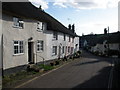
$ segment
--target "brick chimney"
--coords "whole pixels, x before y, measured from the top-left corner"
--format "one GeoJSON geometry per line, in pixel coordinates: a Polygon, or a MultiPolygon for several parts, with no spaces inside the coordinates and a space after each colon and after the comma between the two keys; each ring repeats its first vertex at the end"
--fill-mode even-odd
{"type": "Polygon", "coordinates": [[[73,23],[72,28],[73,34],[75,31],[75,25],[73,23]]]}
{"type": "Polygon", "coordinates": [[[104,28],[104,34],[107,34],[107,28],[104,28]]]}
{"type": "Polygon", "coordinates": [[[71,30],[71,24],[69,24],[68,27],[69,30],[71,30]]]}

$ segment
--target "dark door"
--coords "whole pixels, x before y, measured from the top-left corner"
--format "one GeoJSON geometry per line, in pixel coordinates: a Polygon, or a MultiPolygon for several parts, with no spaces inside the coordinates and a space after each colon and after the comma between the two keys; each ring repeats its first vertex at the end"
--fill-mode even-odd
{"type": "Polygon", "coordinates": [[[30,64],[34,63],[33,58],[33,42],[28,42],[28,61],[30,64]]]}

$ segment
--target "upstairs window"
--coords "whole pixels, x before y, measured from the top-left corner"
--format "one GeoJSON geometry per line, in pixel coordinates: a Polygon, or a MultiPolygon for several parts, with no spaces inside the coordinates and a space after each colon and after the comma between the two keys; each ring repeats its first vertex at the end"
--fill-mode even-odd
{"type": "Polygon", "coordinates": [[[66,35],[64,33],[64,41],[66,41],[66,35]]]}
{"type": "Polygon", "coordinates": [[[57,46],[53,46],[52,51],[52,55],[57,55],[57,46]]]}
{"type": "Polygon", "coordinates": [[[37,52],[42,52],[43,50],[43,41],[42,40],[38,40],[37,43],[37,52]]]}
{"type": "Polygon", "coordinates": [[[13,17],[13,27],[24,28],[24,24],[23,20],[19,18],[13,17]]]}
{"type": "Polygon", "coordinates": [[[44,23],[42,22],[38,22],[37,25],[37,31],[43,31],[44,29],[44,23]]]}
{"type": "Polygon", "coordinates": [[[58,36],[57,32],[53,32],[53,40],[58,40],[58,36]]]}
{"type": "Polygon", "coordinates": [[[14,41],[14,52],[15,56],[17,54],[22,54],[24,50],[22,49],[24,49],[23,46],[23,41],[14,41]]]}

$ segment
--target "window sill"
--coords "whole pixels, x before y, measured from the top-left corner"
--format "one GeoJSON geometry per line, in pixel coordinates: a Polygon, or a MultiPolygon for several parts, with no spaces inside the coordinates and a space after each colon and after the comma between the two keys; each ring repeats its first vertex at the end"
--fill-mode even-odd
{"type": "Polygon", "coordinates": [[[43,32],[43,30],[37,29],[38,32],[43,32]]]}
{"type": "Polygon", "coordinates": [[[23,29],[23,27],[15,26],[12,27],[15,28],[23,29]]]}
{"type": "Polygon", "coordinates": [[[44,51],[37,51],[37,53],[42,53],[44,51]]]}
{"type": "Polygon", "coordinates": [[[52,41],[56,41],[58,40],[53,38],[52,41]]]}
{"type": "Polygon", "coordinates": [[[24,53],[19,53],[21,54],[13,54],[13,56],[17,56],[24,55],[24,53]]]}
{"type": "Polygon", "coordinates": [[[56,56],[54,53],[52,56],[56,56]]]}

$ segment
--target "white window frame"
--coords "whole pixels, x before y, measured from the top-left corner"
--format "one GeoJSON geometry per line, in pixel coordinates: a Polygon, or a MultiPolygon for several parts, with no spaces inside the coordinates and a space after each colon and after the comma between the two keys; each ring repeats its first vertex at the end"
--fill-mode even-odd
{"type": "Polygon", "coordinates": [[[44,41],[42,40],[37,40],[37,52],[43,52],[44,48],[44,41]]]}
{"type": "Polygon", "coordinates": [[[13,46],[14,54],[15,55],[19,55],[24,54],[24,42],[23,41],[15,40],[13,41],[13,45],[14,47],[13,46]],[[18,48],[16,49],[15,48],[16,46],[18,48]],[[15,53],[15,51],[17,51],[17,53],[15,53]],[[19,43],[14,43],[17,42],[19,43]],[[21,44],[22,41],[22,46],[21,44]]]}
{"type": "Polygon", "coordinates": [[[58,55],[57,54],[57,46],[53,46],[52,49],[52,56],[58,55]]]}
{"type": "Polygon", "coordinates": [[[62,52],[64,55],[65,51],[65,46],[63,46],[62,48],[62,52]]]}
{"type": "Polygon", "coordinates": [[[53,32],[53,40],[58,40],[58,33],[57,32],[53,32]]]}
{"type": "Polygon", "coordinates": [[[43,22],[39,22],[38,20],[37,25],[37,31],[41,31],[40,32],[44,30],[44,23],[43,22]]]}
{"type": "Polygon", "coordinates": [[[24,29],[22,28],[24,28],[24,24],[23,20],[19,19],[21,18],[13,17],[13,27],[18,28],[24,29]]]}

